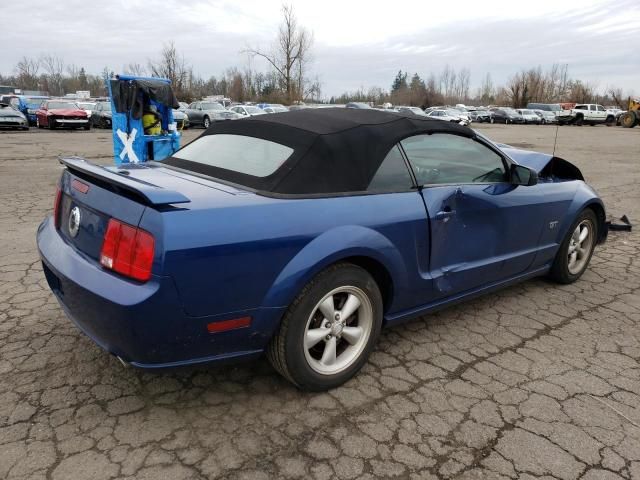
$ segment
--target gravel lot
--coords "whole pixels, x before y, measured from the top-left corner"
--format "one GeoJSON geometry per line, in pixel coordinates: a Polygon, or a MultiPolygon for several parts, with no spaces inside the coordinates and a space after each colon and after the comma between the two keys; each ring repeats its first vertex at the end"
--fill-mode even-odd
{"type": "MultiPolygon", "coordinates": [[[[264,360],[235,367],[216,368],[205,366],[152,374],[122,367],[117,360],[99,349],[68,321],[45,284],[34,241],[37,225],[52,208],[55,184],[60,172],[57,154],[77,154],[102,163],[111,163],[111,131],[32,131],[23,133],[0,132],[0,479],[80,479],[321,478],[590,479],[640,479],[640,233],[612,233],[604,246],[597,249],[590,268],[577,284],[559,287],[540,278],[383,332],[378,348],[360,375],[343,387],[326,394],[302,394],[279,377],[264,360]]],[[[640,128],[560,127],[557,154],[575,162],[604,199],[610,215],[626,214],[638,223],[640,219],[640,128]]],[[[491,138],[525,148],[551,151],[556,128],[547,126],[486,126],[478,127],[491,138]]],[[[194,138],[201,130],[187,131],[186,138],[194,138]]]]}

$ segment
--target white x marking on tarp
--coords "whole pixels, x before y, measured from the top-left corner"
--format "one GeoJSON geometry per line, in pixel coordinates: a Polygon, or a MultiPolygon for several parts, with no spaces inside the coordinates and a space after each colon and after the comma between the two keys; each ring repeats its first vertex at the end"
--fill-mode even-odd
{"type": "Polygon", "coordinates": [[[139,163],[140,161],[135,152],[133,148],[133,143],[137,134],[137,130],[135,127],[131,132],[131,134],[127,134],[121,130],[119,128],[116,133],[119,138],[123,144],[123,149],[120,154],[121,160],[124,160],[125,155],[129,157],[129,161],[133,163],[139,163]]]}

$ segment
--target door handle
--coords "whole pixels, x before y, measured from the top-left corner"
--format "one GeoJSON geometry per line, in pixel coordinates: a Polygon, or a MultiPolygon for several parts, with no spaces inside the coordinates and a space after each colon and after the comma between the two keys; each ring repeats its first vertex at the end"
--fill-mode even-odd
{"type": "Polygon", "coordinates": [[[448,219],[456,214],[456,210],[451,210],[449,207],[445,207],[445,209],[441,211],[436,213],[435,218],[437,220],[449,221],[448,220],[448,219]]]}

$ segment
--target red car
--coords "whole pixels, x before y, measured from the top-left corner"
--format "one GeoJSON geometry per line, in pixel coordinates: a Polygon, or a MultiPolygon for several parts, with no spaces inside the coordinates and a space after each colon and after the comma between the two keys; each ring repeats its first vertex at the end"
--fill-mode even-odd
{"type": "Polygon", "coordinates": [[[46,128],[53,129],[59,127],[82,128],[88,131],[91,127],[87,114],[84,110],[79,108],[77,104],[71,102],[54,100],[44,102],[36,112],[36,123],[39,128],[46,128]]]}

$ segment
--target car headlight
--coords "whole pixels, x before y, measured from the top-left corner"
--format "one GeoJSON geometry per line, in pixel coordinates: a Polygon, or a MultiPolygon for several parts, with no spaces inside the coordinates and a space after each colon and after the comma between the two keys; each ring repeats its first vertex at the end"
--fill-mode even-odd
{"type": "Polygon", "coordinates": [[[27,113],[30,114],[35,114],[36,112],[36,110],[34,109],[27,109],[27,113]]]}

